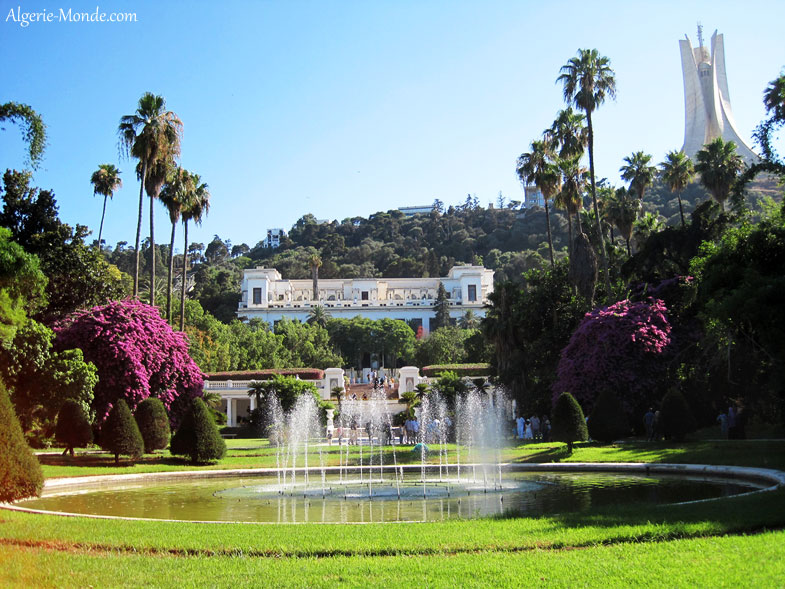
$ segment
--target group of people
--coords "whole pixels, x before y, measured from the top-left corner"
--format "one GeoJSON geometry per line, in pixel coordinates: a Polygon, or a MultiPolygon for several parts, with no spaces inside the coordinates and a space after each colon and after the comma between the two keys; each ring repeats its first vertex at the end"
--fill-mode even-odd
{"type": "Polygon", "coordinates": [[[534,440],[546,442],[550,441],[550,436],[551,426],[548,416],[539,417],[535,414],[527,418],[520,415],[516,420],[516,434],[518,439],[527,440],[534,440]]]}
{"type": "Polygon", "coordinates": [[[746,414],[743,407],[739,407],[729,406],[727,413],[722,413],[717,417],[717,421],[720,425],[722,437],[726,439],[746,439],[746,414]]]}

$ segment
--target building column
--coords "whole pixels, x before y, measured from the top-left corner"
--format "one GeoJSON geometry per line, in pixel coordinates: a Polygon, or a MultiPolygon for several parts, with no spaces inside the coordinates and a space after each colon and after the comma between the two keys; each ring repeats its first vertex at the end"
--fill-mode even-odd
{"type": "Polygon", "coordinates": [[[251,396],[250,399],[250,410],[253,411],[256,409],[256,398],[255,396],[251,396]]]}
{"type": "Polygon", "coordinates": [[[235,399],[230,397],[227,400],[227,425],[231,427],[236,426],[235,419],[235,399]]]}

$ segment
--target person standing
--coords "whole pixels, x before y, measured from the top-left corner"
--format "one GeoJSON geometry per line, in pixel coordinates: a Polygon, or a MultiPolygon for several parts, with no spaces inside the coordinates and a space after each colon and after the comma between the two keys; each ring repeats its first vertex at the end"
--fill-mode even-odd
{"type": "Polygon", "coordinates": [[[539,419],[535,414],[531,417],[531,421],[532,435],[534,440],[540,440],[540,430],[541,424],[539,419]]]}
{"type": "Polygon", "coordinates": [[[728,414],[722,413],[717,417],[716,421],[720,423],[721,435],[723,439],[728,439],[728,414]]]}
{"type": "Polygon", "coordinates": [[[525,424],[525,420],[523,416],[519,416],[516,421],[517,427],[517,435],[518,439],[523,439],[524,437],[525,424]]]}
{"type": "Polygon", "coordinates": [[[654,436],[654,425],[655,415],[651,406],[645,414],[643,419],[646,432],[647,441],[652,441],[654,436]]]}

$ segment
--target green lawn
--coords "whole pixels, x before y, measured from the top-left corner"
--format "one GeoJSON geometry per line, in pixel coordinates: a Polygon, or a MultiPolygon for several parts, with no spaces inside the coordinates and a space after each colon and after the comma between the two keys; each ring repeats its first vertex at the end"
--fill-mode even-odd
{"type": "MultiPolygon", "coordinates": [[[[459,586],[514,587],[530,584],[552,586],[643,586],[766,587],[781,586],[785,573],[785,488],[774,492],[681,506],[628,506],[554,516],[435,522],[421,524],[311,525],[201,524],[68,518],[0,511],[0,585],[13,587],[150,586],[390,587],[413,581],[425,587],[459,586]]],[[[569,457],[560,444],[527,444],[504,449],[506,461],[664,462],[730,464],[785,468],[785,441],[704,442],[669,447],[664,444],[629,443],[615,447],[581,446],[569,457]]],[[[72,460],[51,456],[44,457],[46,476],[78,476],[84,474],[192,469],[190,465],[165,455],[134,466],[115,467],[108,456],[92,454],[72,460]]],[[[229,456],[218,464],[201,468],[248,468],[275,465],[275,451],[263,440],[229,440],[229,456]]],[[[338,463],[337,448],[322,456],[328,463],[338,463]]],[[[359,459],[359,449],[352,448],[352,460],[359,459]]]]}

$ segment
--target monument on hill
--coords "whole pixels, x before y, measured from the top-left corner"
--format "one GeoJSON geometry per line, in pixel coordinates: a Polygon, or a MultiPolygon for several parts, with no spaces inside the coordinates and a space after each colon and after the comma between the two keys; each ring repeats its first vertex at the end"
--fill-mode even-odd
{"type": "Polygon", "coordinates": [[[748,166],[760,159],[741,137],[736,127],[731,108],[725,63],[723,35],[715,31],[711,38],[711,50],[703,45],[702,26],[698,24],[698,47],[693,48],[688,37],[679,41],[683,74],[685,107],[685,136],[683,150],[693,161],[696,153],[706,144],[721,136],[726,141],[732,141],[737,145],[738,153],[748,166]]]}

